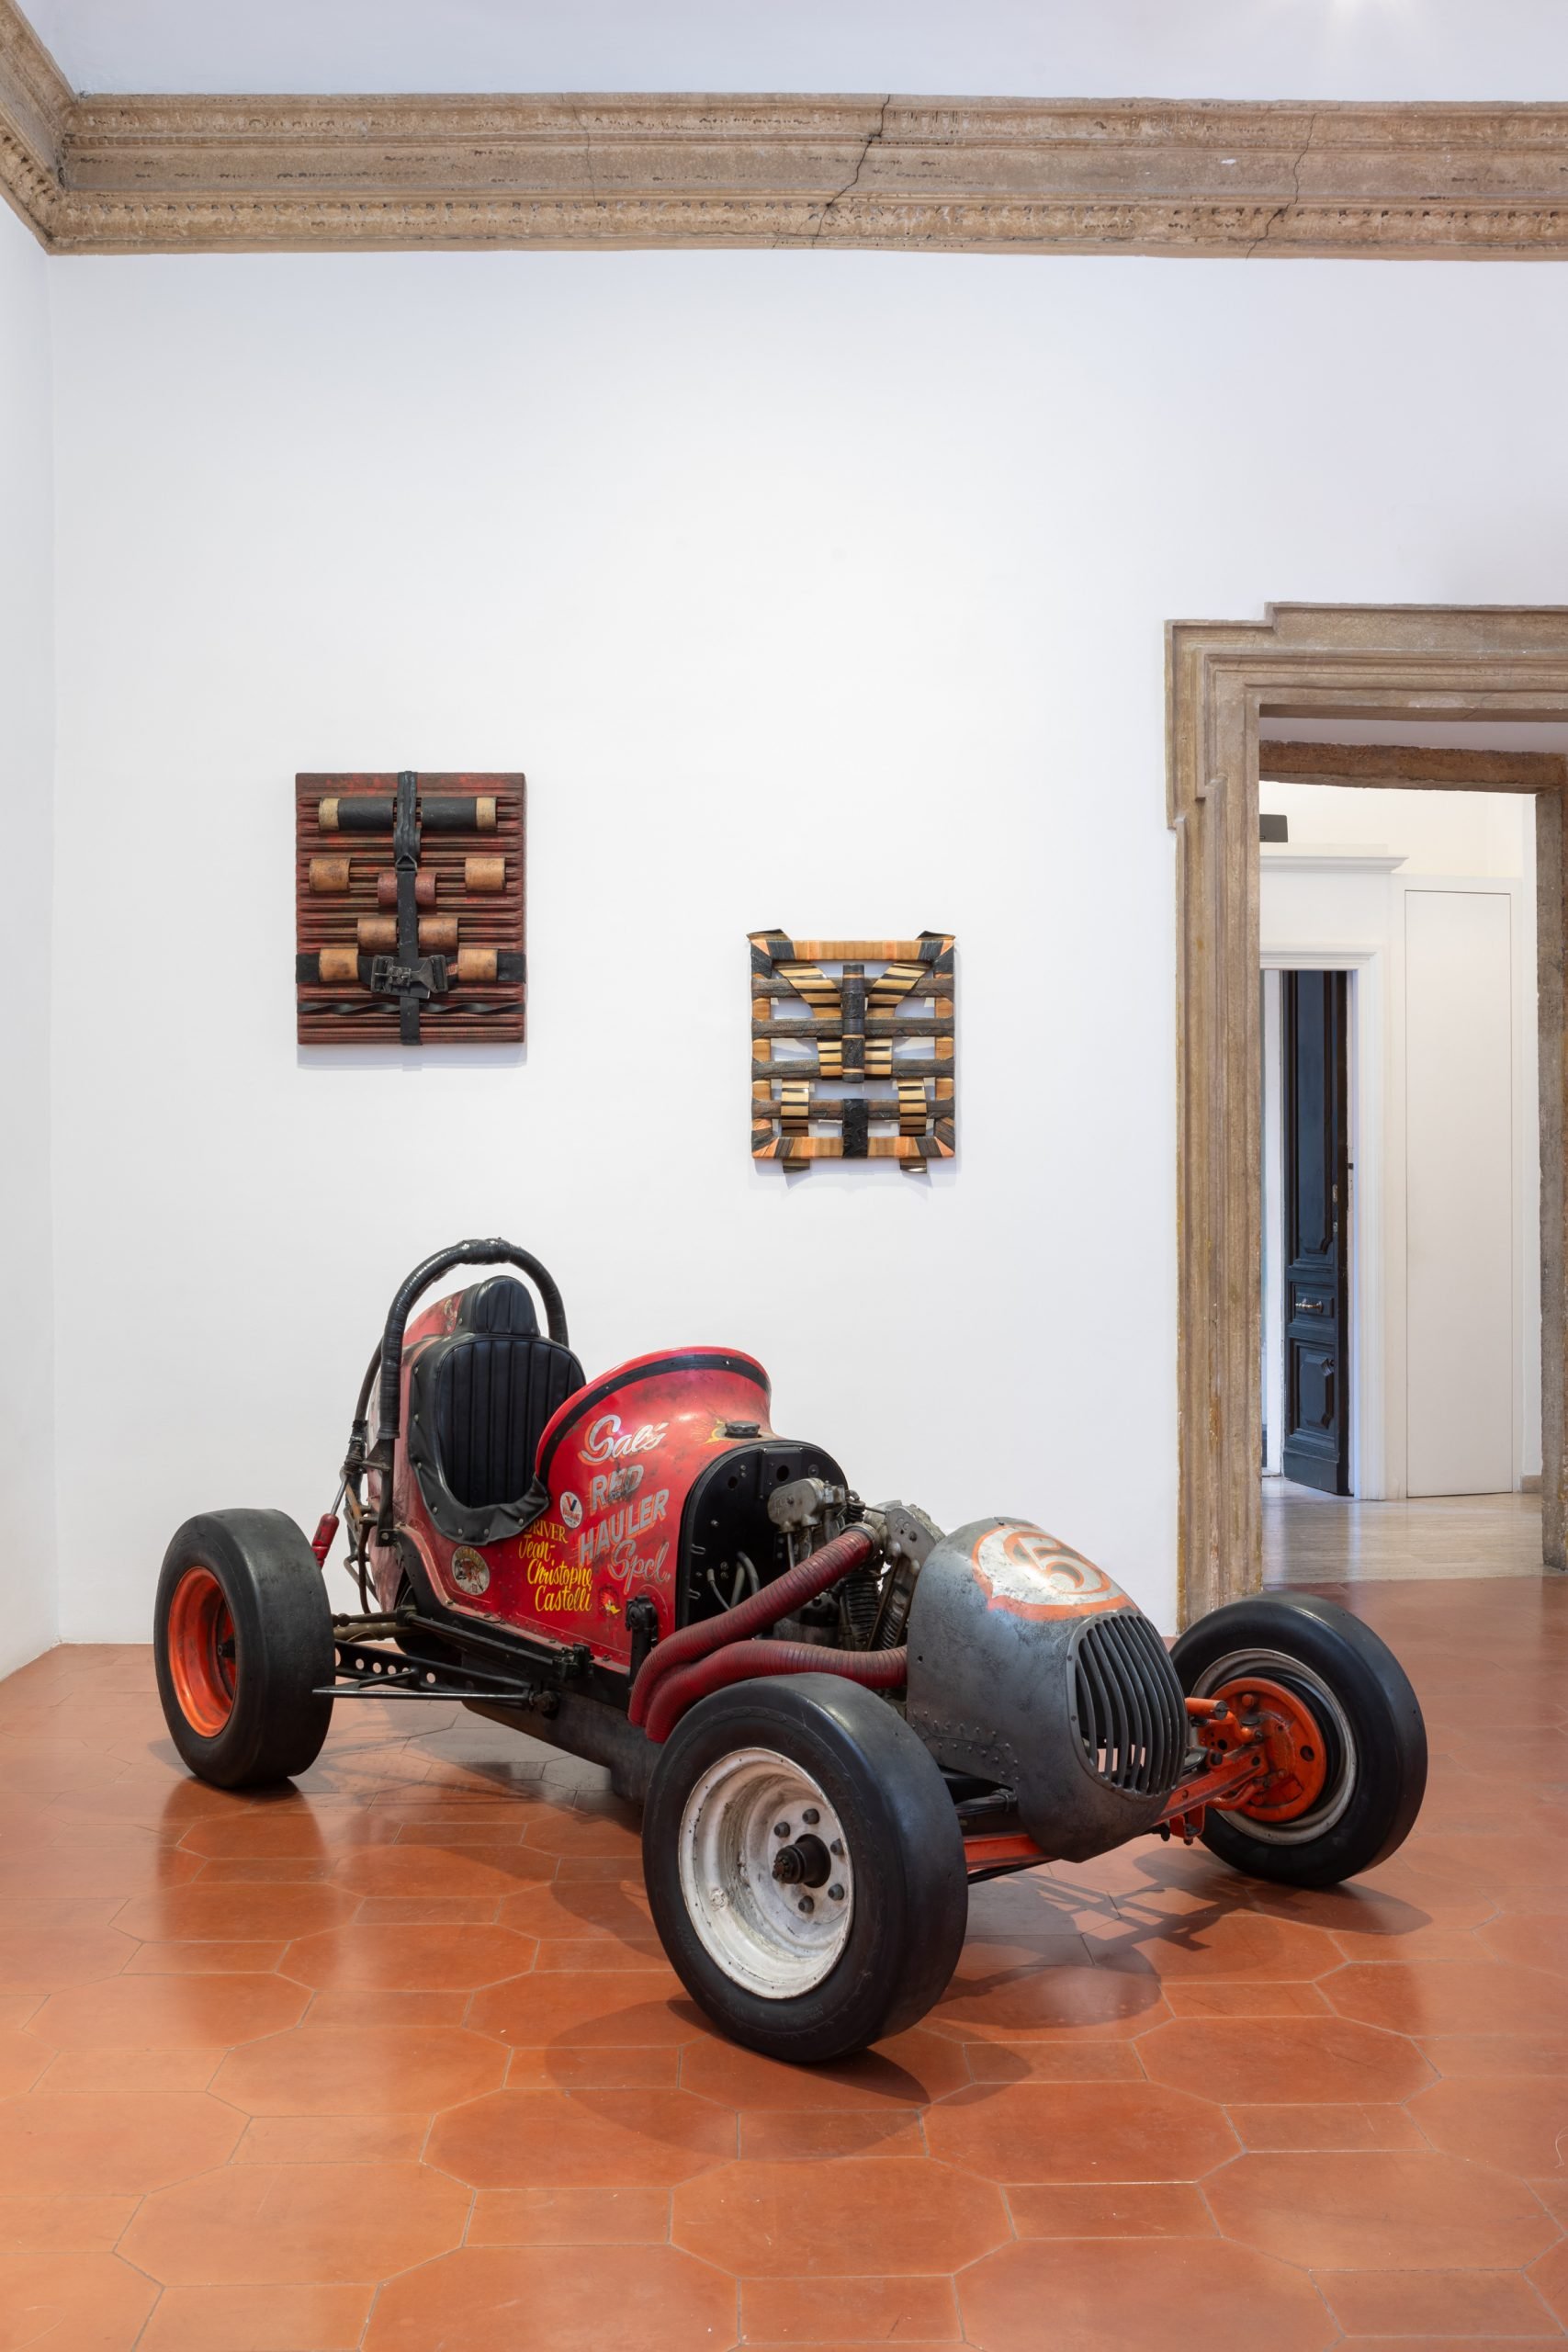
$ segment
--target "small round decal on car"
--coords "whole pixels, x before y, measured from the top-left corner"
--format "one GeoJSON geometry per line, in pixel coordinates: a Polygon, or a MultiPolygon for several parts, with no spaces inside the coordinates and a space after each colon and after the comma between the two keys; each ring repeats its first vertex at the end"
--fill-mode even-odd
{"type": "Polygon", "coordinates": [[[582,1502],[577,1494],[570,1490],[564,1490],[558,1500],[560,1518],[567,1530],[575,1530],[581,1525],[583,1514],[582,1502]]]}
{"type": "Polygon", "coordinates": [[[489,1566],[478,1551],[468,1546],[460,1546],[454,1552],[451,1561],[451,1573],[453,1580],[464,1592],[473,1596],[482,1595],[488,1589],[491,1577],[489,1566]]]}

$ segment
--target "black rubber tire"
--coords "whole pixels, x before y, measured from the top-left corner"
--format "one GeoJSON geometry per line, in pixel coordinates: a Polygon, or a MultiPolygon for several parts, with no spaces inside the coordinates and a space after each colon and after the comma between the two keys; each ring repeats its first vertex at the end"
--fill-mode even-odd
{"type": "Polygon", "coordinates": [[[335,1657],[330,1609],[322,1575],[302,1530],[280,1510],[238,1509],[198,1514],[175,1533],[163,1562],[155,1602],[154,1655],[160,1699],[174,1744],[193,1773],[214,1785],[233,1789],[274,1786],[308,1769],[321,1751],[330,1725],[333,1701],[317,1691],[333,1679],[335,1657]],[[234,1698],[229,1718],[209,1736],[187,1718],[170,1663],[170,1610],[182,1581],[192,1568],[204,1569],[218,1582],[232,1624],[234,1698]]]}
{"type": "MultiPolygon", "coordinates": [[[[1199,1692],[1226,1657],[1265,1652],[1294,1663],[1336,1700],[1349,1736],[1352,1784],[1337,1819],[1332,1819],[1345,1766],[1341,1731],[1317,1709],[1328,1735],[1335,1775],[1319,1805],[1325,1826],[1314,1832],[1309,1814],[1285,1836],[1263,1834],[1240,1813],[1210,1807],[1201,1835],[1211,1850],[1237,1870],[1260,1880],[1307,1888],[1326,1888],[1371,1869],[1399,1848],[1416,1821],[1427,1784],[1427,1747],[1422,1712],[1408,1679],[1387,1645],[1368,1626],[1337,1603],[1311,1594],[1279,1594],[1231,1603],[1201,1619],[1177,1640],[1171,1657],[1185,1692],[1199,1692]]],[[[1312,1698],[1311,1685],[1281,1670],[1273,1678],[1312,1698]]]]}
{"type": "Polygon", "coordinates": [[[967,1885],[962,1832],[951,1796],[935,1761],[888,1702],[840,1676],[823,1674],[758,1680],[715,1693],[690,1710],[662,1748],[645,1806],[642,1838],[645,1874],[654,1921],[670,1961],[694,2000],[731,2039],[773,2057],[804,2064],[843,2058],[914,2023],[942,1996],[957,1962],[967,1921],[967,1885]],[[828,1976],[807,1992],[775,2000],[735,1982],[708,1951],[693,1924],[682,1890],[679,1859],[681,1826],[688,1797],[705,1772],[727,1754],[748,1747],[773,1749],[808,1771],[840,1815],[855,1869],[853,1907],[848,1940],[828,1976]]]}

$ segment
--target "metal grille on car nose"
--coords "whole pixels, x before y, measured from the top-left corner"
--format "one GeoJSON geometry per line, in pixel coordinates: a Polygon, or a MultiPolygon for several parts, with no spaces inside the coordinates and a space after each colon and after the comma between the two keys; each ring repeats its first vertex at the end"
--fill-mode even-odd
{"type": "Polygon", "coordinates": [[[1149,1620],[1132,1609],[1102,1614],[1086,1622],[1074,1651],[1075,1710],[1077,1724],[1090,1767],[1101,1780],[1127,1792],[1145,1795],[1167,1792],[1176,1784],[1187,1747],[1186,1712],[1182,1693],[1164,1645],[1149,1620]]]}

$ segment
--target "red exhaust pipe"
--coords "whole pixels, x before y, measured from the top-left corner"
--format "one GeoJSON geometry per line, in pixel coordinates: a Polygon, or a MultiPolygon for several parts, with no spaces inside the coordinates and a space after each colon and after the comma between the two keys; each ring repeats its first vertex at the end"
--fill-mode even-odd
{"type": "MultiPolygon", "coordinates": [[[[689,1624],[659,1643],[645,1660],[629,1696],[628,1719],[635,1725],[645,1724],[653,1693],[666,1676],[716,1651],[763,1631],[830,1587],[873,1555],[874,1542],[863,1528],[852,1526],[795,1566],[724,1614],[689,1624]]],[[[823,1657],[878,1655],[875,1653],[818,1653],[818,1668],[823,1657]]]]}
{"type": "Polygon", "coordinates": [[[751,1678],[826,1672],[875,1690],[900,1688],[907,1679],[908,1650],[902,1646],[883,1651],[852,1652],[811,1644],[751,1640],[733,1643],[664,1679],[650,1702],[644,1728],[649,1740],[661,1745],[691,1705],[716,1690],[751,1678]]]}

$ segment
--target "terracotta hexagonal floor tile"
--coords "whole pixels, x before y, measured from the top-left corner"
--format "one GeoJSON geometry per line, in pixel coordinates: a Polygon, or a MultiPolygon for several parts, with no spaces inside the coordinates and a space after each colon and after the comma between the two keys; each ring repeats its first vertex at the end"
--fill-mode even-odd
{"type": "Polygon", "coordinates": [[[1228,1977],[1254,1980],[1312,1980],[1339,1967],[1342,1957],[1331,1936],[1320,1928],[1281,1918],[1239,1905],[1217,1913],[1208,1906],[1163,1917],[1159,1925],[1146,1928],[1135,1920],[1090,1931],[1087,1939],[1091,1955],[1104,1965],[1152,1971],[1156,1976],[1179,1979],[1228,1977]]]}
{"type": "Polygon", "coordinates": [[[1252,2252],[1205,2237],[1191,2239],[1032,2240],[1005,2247],[960,2277],[957,2289],[968,2342],[989,2352],[1145,2352],[1177,2331],[1184,2343],[1227,2342],[1242,2332],[1254,2334],[1274,2352],[1323,2352],[1339,2332],[1309,2280],[1298,2272],[1252,2252]]]}
{"type": "Polygon", "coordinates": [[[1465,2079],[1545,2075],[1568,2075],[1568,2029],[1559,2032],[1540,2030],[1515,2034],[1505,2031],[1421,2036],[1416,2045],[1444,2079],[1465,2079]]]}
{"type": "Polygon", "coordinates": [[[1348,1965],[1324,1987],[1339,2014],[1414,2035],[1485,2031],[1503,2025],[1514,2032],[1530,2029],[1561,2030],[1564,2020],[1564,1990],[1561,1978],[1549,1973],[1501,1962],[1481,1961],[1443,1963],[1416,1962],[1348,1965]]]}
{"type": "Polygon", "coordinates": [[[312,1804],[302,1800],[285,1801],[238,1806],[200,1818],[186,1830],[181,1843],[188,1849],[209,1858],[317,1858],[332,1861],[359,1845],[381,1843],[396,1836],[397,1825],[391,1818],[382,1822],[374,1809],[312,1804]]]}
{"type": "Polygon", "coordinates": [[[1142,2081],[1145,2078],[1132,2041],[1084,2039],[1065,2035],[1054,2039],[1018,2042],[976,2041],[961,2045],[973,2082],[999,2083],[1028,2080],[1088,2082],[1142,2081]]]}
{"type": "Polygon", "coordinates": [[[446,2176],[417,2164],[230,2166],[153,2194],[141,2206],[120,2245],[125,2257],[165,2284],[202,2285],[332,2283],[378,2278],[393,2263],[405,2267],[426,2262],[459,2243],[468,2211],[469,2192],[446,2176]]]}
{"type": "Polygon", "coordinates": [[[665,2245],[669,2239],[670,2196],[667,2190],[640,2188],[536,2188],[509,2190],[483,2190],[477,2193],[465,2243],[468,2245],[665,2245]]]}
{"type": "Polygon", "coordinates": [[[0,2105],[0,2194],[143,2192],[226,2163],[238,2142],[243,2120],[232,2109],[204,2094],[160,2093],[57,2096],[39,2091],[0,2105]]]}
{"type": "Polygon", "coordinates": [[[26,2031],[12,2028],[0,2028],[0,2097],[15,2096],[29,2089],[51,2062],[51,2052],[50,2045],[26,2031]]]}
{"type": "Polygon", "coordinates": [[[962,1955],[950,1987],[925,2021],[931,2030],[964,2040],[1023,2040],[1073,2033],[1100,2036],[1134,2035],[1165,2015],[1159,1980],[1147,1971],[1069,1965],[1013,1967],[992,1973],[973,1968],[962,1955]]]}
{"type": "Polygon", "coordinates": [[[641,1859],[639,1816],[632,1807],[618,1807],[612,1811],[586,1811],[564,1805],[546,1807],[530,1817],[525,1831],[525,1846],[559,1857],[623,1857],[634,1860],[641,1859]]]}
{"type": "Polygon", "coordinates": [[[123,1899],[155,1897],[194,1878],[203,1869],[202,1858],[170,1846],[135,1842],[123,1835],[114,1845],[71,1841],[47,1845],[22,1854],[10,1849],[0,1860],[0,1907],[17,1897],[35,1897],[41,1894],[114,1894],[123,1899]]]}
{"type": "Polygon", "coordinates": [[[346,2286],[193,2287],[166,2289],[137,2347],[137,2352],[252,2352],[265,2345],[270,2352],[350,2352],[360,2341],[374,2291],[369,2283],[346,2286]]]}
{"type": "Polygon", "coordinates": [[[508,1896],[496,1915],[502,1923],[540,1940],[578,1942],[598,1938],[617,1939],[633,1943],[644,1942],[654,1933],[648,1901],[642,1886],[636,1880],[617,1879],[609,1881],[541,1882],[508,1896]]]}
{"type": "Polygon", "coordinates": [[[362,2114],[344,2116],[253,2117],[247,2123],[232,2161],[274,2165],[303,2163],[418,2161],[422,2156],[431,2120],[427,2114],[362,2114]]]}
{"type": "Polygon", "coordinates": [[[1495,1958],[1532,1968],[1568,1973],[1568,1914],[1527,1913],[1496,1917],[1477,1931],[1478,1941],[1495,1958]]]}
{"type": "Polygon", "coordinates": [[[532,2046],[570,2042],[642,2047],[688,2041],[703,2030],[673,1972],[587,1970],[577,1973],[536,1972],[480,1991],[474,1996],[468,2020],[476,2030],[513,2045],[532,2046]]]}
{"type": "Polygon", "coordinates": [[[276,1973],[287,1947],[281,1942],[267,1943],[249,1940],[241,1942],[183,1941],[162,1943],[145,1942],[137,1946],[124,1971],[129,1974],[186,1975],[190,1974],[276,1973]]]}
{"type": "Polygon", "coordinates": [[[54,1988],[95,1981],[118,1973],[136,1949],[133,1939],[113,1928],[61,1932],[11,1926],[0,1930],[0,1989],[19,1985],[37,1985],[54,1988]]]}
{"type": "Polygon", "coordinates": [[[288,1947],[282,1973],[313,1986],[405,1989],[475,1988],[522,1974],[533,1966],[536,1943],[507,1928],[490,1925],[355,1925],[304,1938],[288,1947]]]}
{"type": "Polygon", "coordinates": [[[158,2294],[155,2284],[113,2255],[72,2253],[0,2256],[0,2352],[31,2352],[34,2346],[64,2352],[126,2352],[136,2341],[158,2294]]]}
{"type": "Polygon", "coordinates": [[[457,2026],[341,2026],[323,2030],[308,2026],[236,2050],[224,2060],[212,2082],[213,2093],[252,2116],[428,2113],[499,2088],[506,2075],[506,2051],[498,2043],[457,2026]]]}
{"type": "Polygon", "coordinates": [[[740,2161],[685,2182],[675,2190],[672,2236],[677,2245],[743,2277],[886,2275],[904,2271],[940,2275],[961,2267],[1002,2242],[1010,2233],[1001,2194],[994,2185],[944,2165],[874,2157],[844,2159],[826,2165],[740,2161]]]}
{"type": "Polygon", "coordinates": [[[1237,2154],[1236,2139],[1216,2107],[1186,2092],[1153,2084],[1090,2084],[1025,2082],[962,2090],[928,2112],[925,2129],[933,2156],[1004,2183],[1145,2181],[1192,2181],[1237,2154]]]}
{"type": "Polygon", "coordinates": [[[1008,2202],[1015,2232],[1020,2238],[1177,2237],[1216,2236],[1213,2219],[1198,2187],[1189,2184],[1130,2182],[1102,2185],[1062,2184],[1016,2186],[1009,2188],[1008,2202]]]}
{"type": "Polygon", "coordinates": [[[333,1883],[360,1894],[378,1897],[479,1897],[496,1904],[554,1870],[553,1858],[528,1854],[521,1845],[446,1847],[423,1841],[365,1846],[350,1851],[334,1868],[333,1883]]]}
{"type": "Polygon", "coordinates": [[[953,2282],[950,2278],[863,2276],[843,2278],[755,2278],[745,2281],[740,2298],[744,2343],[807,2346],[817,2352],[850,2343],[924,2346],[956,2343],[961,2331],[953,2282]]]}
{"type": "Polygon", "coordinates": [[[427,2160],[477,2188],[526,2188],[539,2183],[542,2154],[550,2187],[626,2186],[667,2187],[737,2153],[735,2114],[683,2090],[628,2089],[505,2090],[438,2116],[427,2147],[427,2160]]]}
{"type": "Polygon", "coordinates": [[[1445,2154],[1250,2154],[1205,2184],[1222,2233],[1291,2262],[1325,2268],[1418,2267],[1489,2268],[1518,2267],[1538,2256],[1555,2235],[1555,2226],[1524,2184],[1488,2168],[1445,2154]]]}
{"type": "Polygon", "coordinates": [[[1417,2333],[1438,2335],[1510,2338],[1540,2336],[1549,2323],[1540,2299],[1525,2277],[1517,2271],[1461,2271],[1443,2269],[1424,2271],[1387,2270],[1318,2273],[1314,2280],[1348,2335],[1404,2337],[1417,2333]]]}
{"type": "Polygon", "coordinates": [[[1401,2105],[1302,2102],[1272,2105],[1231,2104],[1226,2110],[1232,2126],[1246,2149],[1256,2152],[1367,2151],[1387,2150],[1422,2153],[1429,2144],[1404,2107],[1401,2105]]]}
{"type": "Polygon", "coordinates": [[[1565,2331],[1568,2331],[1568,2235],[1560,2240],[1533,2267],[1529,2274],[1531,2284],[1543,2299],[1565,2331]]]}
{"type": "Polygon", "coordinates": [[[39,2037],[60,2048],[135,2047],[226,2046],[277,2032],[299,2020],[310,1997],[307,1988],[274,1975],[209,1975],[186,1977],[123,1976],[51,1995],[31,2027],[39,2037]]]}
{"type": "Polygon", "coordinates": [[[1149,2076],[1220,2102],[1399,2102],[1433,2079],[1432,2071],[1407,2038],[1326,2013],[1319,2017],[1258,2018],[1179,2018],[1157,2027],[1139,2041],[1138,2050],[1149,2076]]]}
{"type": "Polygon", "coordinates": [[[737,2119],[740,2127],[740,2155],[760,2161],[824,2162],[850,2155],[924,2157],[928,2153],[919,2109],[896,2108],[880,2110],[855,2109],[823,2112],[779,2108],[743,2110],[737,2119]]]}
{"type": "Polygon", "coordinates": [[[130,1934],[151,1941],[276,1939],[299,1938],[342,1923],[354,1912],[356,1897],[327,1883],[203,1883],[170,1889],[129,1905],[117,1920],[130,1934]]]}
{"type": "Polygon", "coordinates": [[[524,2340],[556,2352],[603,2352],[607,2341],[635,2346],[638,2352],[726,2352],[737,2335],[735,2281],[671,2246],[597,2246],[587,2259],[575,2259],[552,2247],[468,2249],[389,2282],[378,2300],[365,2340],[366,2352],[431,2352],[446,2336],[464,2352],[520,2352],[524,2340]]]}
{"type": "Polygon", "coordinates": [[[1411,2102],[1410,2114],[1434,2145],[1441,2149],[1525,2176],[1551,2174],[1568,2168],[1568,2075],[1506,2078],[1440,2082],[1411,2102]]]}
{"type": "Polygon", "coordinates": [[[682,2087],[732,2108],[824,2110],[848,2109],[894,2112],[923,2106],[963,2086],[970,2078],[961,2044],[919,2028],[891,2038],[852,2059],[806,2068],[773,2060],[720,2038],[705,2025],[682,2053],[682,2087]]]}
{"type": "Polygon", "coordinates": [[[134,2211],[137,2198],[128,2195],[84,2195],[71,2194],[0,2197],[0,2254],[107,2253],[112,2251],[134,2211]]]}

